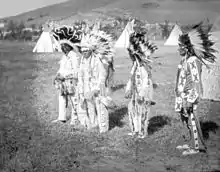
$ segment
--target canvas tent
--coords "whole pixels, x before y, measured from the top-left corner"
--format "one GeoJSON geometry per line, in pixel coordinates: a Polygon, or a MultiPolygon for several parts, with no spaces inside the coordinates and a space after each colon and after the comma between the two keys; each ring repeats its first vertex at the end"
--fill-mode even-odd
{"type": "Polygon", "coordinates": [[[220,16],[216,18],[215,22],[214,22],[212,27],[211,30],[212,32],[216,31],[220,31],[220,16]]]}
{"type": "Polygon", "coordinates": [[[50,33],[49,31],[43,31],[35,46],[33,50],[33,52],[54,52],[56,51],[61,52],[60,46],[58,42],[56,40],[50,33]]]}
{"type": "Polygon", "coordinates": [[[134,20],[130,21],[132,22],[128,22],[124,30],[117,41],[116,40],[115,47],[116,48],[127,48],[129,44],[129,37],[130,35],[133,31],[134,24],[134,20]]]}
{"type": "MultiPolygon", "coordinates": [[[[203,99],[207,99],[211,100],[220,101],[220,53],[218,52],[215,54],[217,58],[216,61],[217,62],[213,64],[206,62],[209,66],[211,69],[212,70],[208,70],[203,64],[202,75],[203,93],[203,99]]],[[[216,40],[216,44],[214,45],[215,49],[219,50],[220,44],[220,42],[218,41],[220,38],[220,32],[212,32],[212,38],[215,42],[216,40]]]]}
{"type": "Polygon", "coordinates": [[[176,24],[170,34],[164,45],[169,46],[177,46],[178,44],[178,40],[179,36],[183,33],[182,32],[179,26],[176,24]]]}
{"type": "Polygon", "coordinates": [[[211,66],[211,71],[210,71],[204,67],[203,68],[202,74],[203,92],[203,99],[207,99],[211,100],[220,101],[220,65],[219,63],[217,64],[209,64],[210,68],[211,66]]]}
{"type": "MultiPolygon", "coordinates": [[[[220,101],[220,53],[216,52],[218,53],[215,54],[217,58],[216,63],[213,64],[206,62],[209,66],[211,69],[212,70],[208,70],[203,64],[202,74],[203,92],[203,99],[207,99],[211,100],[220,101]]],[[[212,36],[213,38],[211,39],[215,40],[220,39],[220,32],[214,32],[216,33],[211,33],[213,34],[212,36]]],[[[220,42],[218,40],[217,43],[214,45],[216,50],[218,50],[220,46],[220,42]]]]}

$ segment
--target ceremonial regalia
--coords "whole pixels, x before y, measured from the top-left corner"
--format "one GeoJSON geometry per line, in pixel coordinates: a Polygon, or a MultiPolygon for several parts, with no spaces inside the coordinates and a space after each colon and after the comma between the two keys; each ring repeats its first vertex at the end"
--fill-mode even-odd
{"type": "Polygon", "coordinates": [[[67,116],[66,112],[68,105],[70,105],[72,111],[71,120],[70,124],[76,124],[78,121],[78,117],[77,113],[78,109],[78,96],[77,91],[78,77],[78,73],[81,59],[81,55],[79,52],[79,50],[74,43],[79,43],[81,39],[80,36],[81,32],[74,31],[73,28],[65,26],[55,30],[53,34],[54,36],[59,42],[61,46],[64,53],[60,61],[60,67],[57,73],[54,83],[59,90],[59,114],[58,119],[53,122],[61,121],[65,122],[67,120],[67,116]]]}
{"type": "Polygon", "coordinates": [[[112,79],[114,69],[113,68],[113,61],[114,53],[113,48],[112,39],[109,35],[102,31],[98,30],[98,28],[93,27],[93,29],[89,30],[85,34],[82,38],[80,45],[83,56],[80,66],[79,77],[79,92],[81,107],[86,110],[86,115],[84,119],[84,125],[89,129],[98,126],[100,133],[108,131],[109,127],[109,118],[108,109],[113,103],[111,99],[108,95],[108,91],[110,87],[110,83],[112,79]]]}
{"type": "Polygon", "coordinates": [[[126,87],[126,97],[131,99],[128,105],[128,110],[131,132],[129,135],[133,135],[137,134],[139,138],[143,138],[147,135],[148,119],[150,111],[150,108],[153,103],[153,87],[151,69],[151,64],[150,55],[158,48],[154,44],[150,43],[147,38],[145,33],[136,33],[136,32],[130,35],[128,52],[133,62],[132,70],[131,71],[129,80],[126,87]]]}
{"type": "MultiPolygon", "coordinates": [[[[192,130],[194,141],[194,148],[190,148],[188,144],[177,146],[178,149],[187,149],[183,153],[183,155],[193,154],[198,153],[202,149],[207,149],[204,142],[200,125],[198,118],[196,114],[197,106],[201,97],[203,93],[202,80],[201,82],[202,65],[206,65],[205,61],[210,61],[208,62],[214,63],[216,57],[212,54],[216,51],[212,47],[214,43],[209,39],[210,35],[202,30],[202,22],[193,28],[190,32],[182,34],[179,38],[179,50],[182,57],[181,61],[178,67],[175,92],[176,96],[175,107],[175,111],[179,113],[183,122],[186,123],[189,130],[192,130]],[[189,122],[189,118],[191,122],[191,127],[189,122]],[[202,148],[200,143],[204,146],[202,148]]],[[[190,134],[191,137],[191,131],[190,134]]]]}

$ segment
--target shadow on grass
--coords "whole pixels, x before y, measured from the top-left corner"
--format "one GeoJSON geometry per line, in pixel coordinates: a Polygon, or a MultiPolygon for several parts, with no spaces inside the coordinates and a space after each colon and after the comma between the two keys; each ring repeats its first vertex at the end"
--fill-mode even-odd
{"type": "Polygon", "coordinates": [[[209,171],[212,172],[220,172],[220,170],[211,170],[213,171],[209,171]]]}
{"type": "Polygon", "coordinates": [[[161,56],[153,56],[155,57],[151,57],[155,59],[162,58],[161,56]]]}
{"type": "Polygon", "coordinates": [[[109,116],[109,124],[110,130],[114,128],[115,127],[123,127],[124,123],[123,124],[122,120],[127,113],[127,107],[125,106],[121,106],[123,107],[119,107],[112,111],[109,116]]]}
{"type": "Polygon", "coordinates": [[[118,90],[122,89],[127,85],[123,84],[117,84],[119,85],[115,85],[111,87],[111,90],[114,92],[118,90]]]}
{"type": "Polygon", "coordinates": [[[149,121],[148,130],[148,134],[151,135],[158,131],[166,125],[170,125],[171,119],[167,116],[156,116],[152,117],[149,121]]]}
{"type": "Polygon", "coordinates": [[[207,139],[205,140],[209,139],[209,133],[212,132],[216,134],[216,132],[219,128],[218,124],[212,121],[200,121],[200,123],[204,139],[207,139]]]}
{"type": "MultiPolygon", "coordinates": [[[[79,137],[75,137],[74,139],[70,138],[66,127],[62,127],[55,125],[49,124],[47,120],[48,116],[54,112],[46,113],[50,108],[49,105],[45,106],[38,98],[44,94],[50,98],[52,93],[48,84],[48,88],[36,89],[42,86],[42,82],[38,82],[42,76],[40,74],[37,81],[33,81],[34,77],[32,75],[35,68],[41,72],[42,70],[35,61],[31,61],[30,54],[23,54],[17,53],[16,55],[9,53],[2,57],[2,60],[8,60],[10,65],[8,66],[4,66],[3,75],[0,77],[1,81],[8,80],[4,84],[0,84],[0,109],[1,113],[0,118],[0,171],[24,171],[30,172],[33,171],[51,171],[55,172],[62,171],[72,171],[77,172],[82,167],[79,163],[78,159],[79,152],[85,147],[79,137]],[[52,135],[51,132],[54,128],[57,134],[52,135]],[[25,82],[25,78],[31,81],[25,82]],[[10,69],[13,64],[13,71],[10,69]]],[[[47,77],[46,79],[51,78],[50,69],[49,65],[45,67],[43,75],[47,77]]],[[[48,57],[53,57],[52,55],[48,57]]]]}
{"type": "Polygon", "coordinates": [[[154,83],[153,84],[153,89],[154,89],[158,88],[158,84],[154,83]]]}
{"type": "Polygon", "coordinates": [[[204,106],[208,111],[209,112],[205,112],[205,115],[208,114],[208,119],[204,120],[201,120],[200,123],[204,139],[209,139],[210,132],[211,132],[215,134],[219,128],[219,121],[220,123],[218,116],[219,116],[220,106],[220,102],[218,101],[209,100],[205,99],[203,103],[206,103],[203,105],[208,105],[208,107],[204,106]]]}

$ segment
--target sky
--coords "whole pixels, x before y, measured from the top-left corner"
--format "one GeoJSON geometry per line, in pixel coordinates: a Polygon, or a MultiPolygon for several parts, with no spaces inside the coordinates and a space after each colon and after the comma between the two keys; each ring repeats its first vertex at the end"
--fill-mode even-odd
{"type": "Polygon", "coordinates": [[[18,14],[32,10],[46,6],[62,2],[66,1],[68,0],[0,0],[0,18],[17,15],[18,14]]]}

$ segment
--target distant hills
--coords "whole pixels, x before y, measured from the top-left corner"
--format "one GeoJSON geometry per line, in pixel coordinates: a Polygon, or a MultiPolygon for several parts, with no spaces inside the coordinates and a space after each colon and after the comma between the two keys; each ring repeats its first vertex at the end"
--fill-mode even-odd
{"type": "Polygon", "coordinates": [[[69,0],[69,1],[41,8],[21,14],[16,16],[5,18],[6,20],[23,21],[27,25],[37,24],[35,25],[44,24],[47,20],[58,20],[62,21],[69,20],[69,21],[79,19],[94,19],[103,14],[108,15],[122,16],[124,13],[128,13],[143,20],[150,22],[148,23],[163,22],[166,20],[173,22],[178,22],[184,24],[190,24],[197,23],[202,20],[208,18],[212,22],[216,21],[220,16],[220,0],[69,0]]]}

